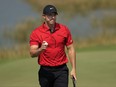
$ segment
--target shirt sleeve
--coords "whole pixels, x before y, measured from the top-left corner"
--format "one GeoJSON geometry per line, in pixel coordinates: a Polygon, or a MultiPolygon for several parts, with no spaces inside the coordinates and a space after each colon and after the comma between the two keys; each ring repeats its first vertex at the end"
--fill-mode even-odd
{"type": "Polygon", "coordinates": [[[66,46],[68,46],[72,44],[73,42],[73,41],[71,33],[67,27],[66,26],[67,33],[66,42],[66,46]]]}
{"type": "Polygon", "coordinates": [[[36,33],[33,31],[30,35],[30,41],[29,42],[30,46],[33,45],[38,45],[39,43],[39,39],[36,33]]]}

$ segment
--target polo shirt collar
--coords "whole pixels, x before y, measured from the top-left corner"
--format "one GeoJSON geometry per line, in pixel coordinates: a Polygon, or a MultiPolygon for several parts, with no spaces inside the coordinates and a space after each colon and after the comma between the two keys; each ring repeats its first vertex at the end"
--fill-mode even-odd
{"type": "MultiPolygon", "coordinates": [[[[45,24],[45,21],[42,25],[42,26],[45,31],[49,31],[49,27],[45,24]]],[[[58,23],[55,23],[55,31],[59,29],[60,29],[60,27],[58,23]]]]}

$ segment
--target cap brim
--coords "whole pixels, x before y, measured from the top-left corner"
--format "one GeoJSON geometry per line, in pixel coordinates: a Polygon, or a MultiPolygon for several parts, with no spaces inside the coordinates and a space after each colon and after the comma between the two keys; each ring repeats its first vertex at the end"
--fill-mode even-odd
{"type": "Polygon", "coordinates": [[[55,13],[57,15],[59,14],[56,12],[48,12],[43,14],[48,15],[52,15],[50,14],[55,13]]]}

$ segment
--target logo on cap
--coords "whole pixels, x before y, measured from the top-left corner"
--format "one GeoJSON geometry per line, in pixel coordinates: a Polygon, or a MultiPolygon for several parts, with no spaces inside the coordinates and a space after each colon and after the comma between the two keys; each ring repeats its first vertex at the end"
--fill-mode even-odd
{"type": "Polygon", "coordinates": [[[50,8],[50,10],[52,9],[54,8],[50,8]]]}

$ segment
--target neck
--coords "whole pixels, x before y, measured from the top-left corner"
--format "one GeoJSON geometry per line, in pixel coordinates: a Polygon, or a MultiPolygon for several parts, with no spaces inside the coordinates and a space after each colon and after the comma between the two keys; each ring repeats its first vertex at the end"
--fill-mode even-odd
{"type": "Polygon", "coordinates": [[[53,29],[55,25],[56,24],[50,24],[48,25],[50,29],[53,29]]]}
{"type": "Polygon", "coordinates": [[[55,24],[50,24],[46,22],[46,24],[49,28],[51,33],[53,33],[55,30],[55,24]]]}

